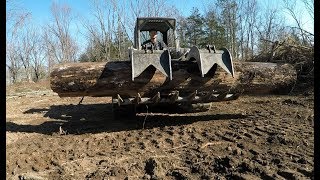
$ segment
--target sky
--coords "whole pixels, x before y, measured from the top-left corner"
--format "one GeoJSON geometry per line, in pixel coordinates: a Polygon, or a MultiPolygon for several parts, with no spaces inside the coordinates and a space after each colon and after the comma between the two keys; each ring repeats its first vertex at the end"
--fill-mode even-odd
{"type": "MultiPolygon", "coordinates": [[[[37,20],[34,22],[43,23],[50,19],[50,6],[53,0],[17,0],[18,4],[24,9],[32,13],[32,17],[37,20]]],[[[200,11],[200,12],[204,10],[207,6],[214,2],[213,0],[165,0],[169,4],[175,5],[180,12],[185,16],[190,15],[193,7],[197,7],[200,11]]],[[[72,12],[80,14],[83,16],[89,15],[90,11],[90,0],[55,0],[55,2],[68,4],[72,8],[72,12]]],[[[313,32],[313,24],[310,23],[311,19],[308,14],[303,8],[303,4],[301,0],[297,0],[297,6],[297,10],[303,13],[303,17],[302,18],[305,24],[304,27],[313,32]]],[[[258,0],[258,3],[264,6],[278,7],[281,6],[282,0],[258,0]]],[[[294,23],[292,19],[288,14],[284,13],[287,17],[288,20],[292,23],[294,23]]]]}
{"type": "MultiPolygon", "coordinates": [[[[91,5],[91,0],[17,0],[16,4],[22,9],[27,12],[30,12],[32,16],[32,22],[38,25],[43,25],[52,20],[51,12],[50,11],[50,7],[53,1],[55,2],[69,5],[71,7],[72,11],[76,16],[78,15],[82,17],[88,17],[92,16],[90,11],[91,5]]],[[[166,0],[167,3],[175,5],[176,7],[183,16],[189,16],[191,13],[193,7],[197,7],[201,11],[210,0],[185,0],[183,4],[181,0],[166,0]]],[[[79,28],[75,27],[76,26],[71,26],[71,31],[78,31],[79,33],[79,28]]],[[[78,37],[77,41],[82,41],[81,39],[85,37],[78,37]]]]}
{"type": "MultiPolygon", "coordinates": [[[[53,0],[18,0],[20,5],[21,5],[27,10],[31,12],[34,16],[39,18],[42,19],[46,17],[50,17],[50,6],[53,0]],[[29,3],[32,2],[34,3],[29,3]]],[[[197,7],[200,9],[206,4],[210,2],[210,0],[167,0],[167,3],[175,5],[182,14],[186,16],[189,15],[193,7],[197,7]],[[183,1],[185,3],[180,3],[183,1]]],[[[58,2],[65,3],[71,6],[74,12],[88,13],[89,15],[90,0],[55,0],[55,2],[58,2]]]]}
{"type": "MultiPolygon", "coordinates": [[[[32,16],[32,22],[38,25],[43,25],[52,20],[50,9],[51,3],[52,5],[53,0],[16,0],[15,1],[22,10],[29,12],[31,12],[32,16]]],[[[166,0],[167,3],[175,6],[179,10],[182,15],[186,17],[190,15],[193,7],[197,7],[200,12],[205,12],[204,11],[210,4],[216,2],[213,0],[166,0]]],[[[71,7],[72,11],[76,16],[85,17],[90,17],[91,0],[54,0],[54,1],[58,3],[67,4],[71,7]]],[[[303,4],[301,0],[297,0],[298,4],[295,6],[300,9],[296,10],[304,13],[302,18],[303,22],[303,28],[308,31],[312,33],[314,32],[314,25],[311,23],[312,21],[308,14],[306,10],[303,9],[303,4]]],[[[261,6],[277,7],[281,7],[282,0],[258,0],[258,4],[261,6]]],[[[282,12],[286,17],[287,21],[285,22],[290,26],[295,26],[295,23],[288,13],[282,12]]],[[[70,31],[75,31],[79,32],[79,27],[72,26],[70,31]]],[[[80,40],[84,37],[79,37],[78,41],[80,40]]]]}
{"type": "MultiPolygon", "coordinates": [[[[18,5],[27,11],[32,13],[33,18],[35,18],[41,22],[45,21],[50,18],[50,6],[53,1],[54,0],[18,0],[18,5]]],[[[89,16],[90,6],[90,0],[56,0],[54,1],[59,3],[59,2],[67,4],[71,7],[73,12],[81,13],[83,15],[88,14],[89,16]]],[[[187,3],[181,3],[181,0],[168,0],[166,1],[170,4],[174,4],[183,15],[189,15],[192,9],[192,7],[198,7],[203,6],[202,3],[207,1],[209,0],[204,0],[203,2],[198,0],[188,0],[184,1],[187,3]]]]}

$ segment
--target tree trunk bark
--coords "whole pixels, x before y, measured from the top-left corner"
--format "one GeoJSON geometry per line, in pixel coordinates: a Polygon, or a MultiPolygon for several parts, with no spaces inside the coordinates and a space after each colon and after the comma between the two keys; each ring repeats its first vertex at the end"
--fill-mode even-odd
{"type": "Polygon", "coordinates": [[[173,80],[169,81],[163,74],[152,66],[148,68],[138,77],[133,82],[131,76],[131,62],[127,61],[121,61],[117,62],[98,62],[72,63],[60,64],[54,67],[51,74],[51,89],[61,97],[90,96],[114,96],[119,94],[123,97],[135,97],[139,92],[141,96],[149,97],[154,95],[158,92],[165,93],[175,90],[179,91],[180,95],[187,95],[197,90],[198,93],[208,93],[214,91],[221,93],[228,91],[230,93],[241,92],[245,94],[285,94],[290,92],[296,80],[296,72],[293,66],[289,64],[261,63],[259,62],[244,62],[234,61],[235,76],[233,77],[218,66],[214,66],[204,78],[200,77],[200,72],[196,63],[179,61],[172,61],[172,66],[173,80]]]}

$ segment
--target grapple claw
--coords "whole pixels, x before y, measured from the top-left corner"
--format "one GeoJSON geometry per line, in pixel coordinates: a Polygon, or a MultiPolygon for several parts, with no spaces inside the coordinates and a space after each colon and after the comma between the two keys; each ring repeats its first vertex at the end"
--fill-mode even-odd
{"type": "Polygon", "coordinates": [[[129,49],[129,57],[131,61],[132,69],[132,81],[142,73],[147,68],[151,65],[153,66],[161,72],[171,80],[172,80],[171,58],[169,51],[170,50],[154,50],[150,53],[147,52],[143,50],[129,49]]]}
{"type": "Polygon", "coordinates": [[[209,70],[214,66],[212,65],[217,64],[234,77],[234,70],[232,60],[232,58],[229,52],[226,48],[222,48],[221,50],[215,50],[215,46],[207,46],[207,50],[201,50],[196,46],[192,46],[194,47],[191,47],[189,52],[187,56],[187,59],[195,59],[198,64],[201,74],[202,77],[209,72],[209,70]]]}

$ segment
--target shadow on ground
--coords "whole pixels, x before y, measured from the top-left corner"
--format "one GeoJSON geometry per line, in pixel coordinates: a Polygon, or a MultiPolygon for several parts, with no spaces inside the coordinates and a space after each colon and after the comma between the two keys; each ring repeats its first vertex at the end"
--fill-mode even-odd
{"type": "Polygon", "coordinates": [[[248,117],[240,114],[199,114],[176,114],[176,116],[172,114],[162,114],[152,115],[150,114],[146,117],[140,114],[146,114],[142,112],[135,117],[125,117],[118,119],[113,119],[112,104],[88,104],[86,105],[64,105],[52,106],[46,110],[46,108],[36,109],[32,108],[24,112],[24,114],[45,113],[43,117],[49,117],[51,120],[43,122],[42,124],[36,125],[22,125],[11,122],[6,122],[6,130],[13,132],[32,132],[46,134],[50,134],[59,133],[60,126],[69,134],[78,134],[91,133],[110,132],[125,131],[129,130],[142,129],[144,123],[144,128],[149,129],[147,128],[170,126],[176,126],[190,124],[199,121],[224,120],[233,119],[244,119],[248,117]]]}

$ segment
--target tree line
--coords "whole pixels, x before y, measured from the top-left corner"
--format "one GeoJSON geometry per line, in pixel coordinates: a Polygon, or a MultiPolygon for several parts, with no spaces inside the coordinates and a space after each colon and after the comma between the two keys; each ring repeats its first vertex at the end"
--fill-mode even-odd
{"type": "Polygon", "coordinates": [[[314,35],[303,28],[302,14],[296,10],[298,1],[302,2],[307,13],[314,19],[313,12],[314,2],[310,0],[282,0],[283,6],[279,8],[259,4],[257,0],[216,0],[209,4],[201,11],[195,6],[186,18],[178,9],[166,0],[134,0],[130,1],[122,0],[90,0],[90,15],[84,16],[73,11],[72,7],[67,4],[52,2],[50,9],[51,19],[43,25],[38,25],[33,22],[32,14],[24,9],[16,0],[6,0],[7,4],[6,21],[6,64],[11,84],[22,80],[36,81],[46,77],[55,64],[68,62],[105,61],[116,59],[128,59],[128,47],[132,46],[135,22],[137,17],[174,17],[177,21],[177,33],[181,48],[196,45],[203,48],[208,44],[214,45],[218,48],[227,47],[235,60],[249,60],[264,52],[270,51],[275,42],[290,39],[300,45],[309,47],[313,47],[314,35]],[[290,26],[286,23],[288,15],[294,20],[295,24],[290,26]],[[284,17],[284,13],[289,14],[284,17]]]}

